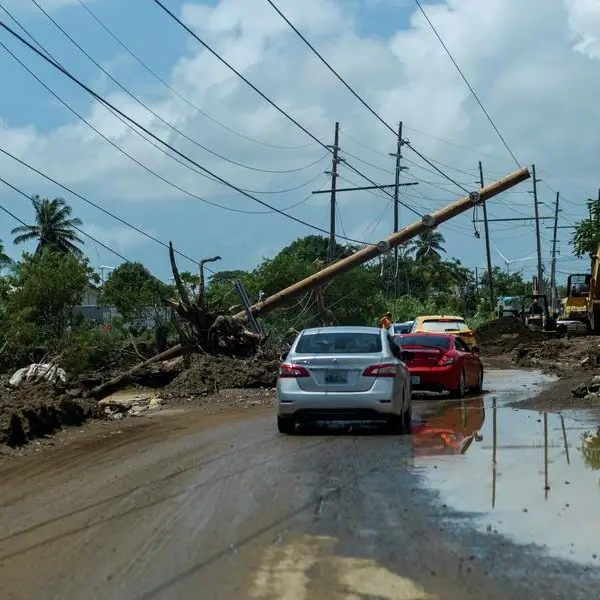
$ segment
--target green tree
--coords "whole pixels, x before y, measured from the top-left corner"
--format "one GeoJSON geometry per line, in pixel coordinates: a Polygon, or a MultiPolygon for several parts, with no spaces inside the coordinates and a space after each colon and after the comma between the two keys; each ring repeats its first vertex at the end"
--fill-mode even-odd
{"type": "Polygon", "coordinates": [[[151,274],[149,270],[140,263],[124,263],[115,269],[102,287],[100,297],[100,302],[116,307],[129,328],[135,333],[150,331],[154,333],[157,350],[161,351],[165,348],[170,327],[170,313],[165,304],[166,299],[174,297],[175,293],[173,287],[164,283],[151,274]]]}
{"type": "Polygon", "coordinates": [[[588,199],[588,205],[590,214],[590,218],[577,222],[570,242],[574,250],[574,254],[578,257],[587,255],[591,258],[595,254],[597,249],[600,244],[600,201],[588,199]]]}
{"type": "MultiPolygon", "coordinates": [[[[525,281],[520,273],[509,273],[498,267],[493,267],[492,271],[494,282],[494,291],[496,296],[518,296],[527,295],[532,293],[532,283],[525,281]]],[[[489,287],[488,280],[488,273],[486,270],[481,278],[480,282],[484,294],[487,298],[487,294],[489,287]]]]}
{"type": "Polygon", "coordinates": [[[78,218],[71,218],[72,209],[62,197],[51,200],[34,195],[31,199],[35,215],[35,224],[16,227],[11,232],[15,236],[14,243],[19,244],[37,240],[36,253],[40,253],[44,248],[49,247],[64,253],[69,253],[81,258],[82,252],[78,246],[84,243],[82,239],[77,236],[76,229],[82,225],[82,221],[78,218]]]}
{"type": "Polygon", "coordinates": [[[72,320],[72,308],[81,302],[86,287],[93,276],[93,272],[87,260],[79,260],[71,254],[65,254],[46,248],[35,254],[24,254],[22,260],[13,266],[12,273],[8,278],[13,291],[9,293],[7,304],[8,311],[11,316],[11,328],[13,332],[21,330],[30,334],[35,330],[33,337],[41,341],[45,340],[46,344],[61,337],[72,320]]]}
{"type": "Polygon", "coordinates": [[[445,242],[444,236],[439,232],[432,229],[428,229],[408,244],[409,253],[419,260],[426,260],[441,259],[441,255],[447,252],[443,246],[445,242]]]}
{"type": "Polygon", "coordinates": [[[11,258],[5,252],[5,248],[3,243],[0,239],[0,270],[8,266],[12,265],[13,262],[11,258]]]}

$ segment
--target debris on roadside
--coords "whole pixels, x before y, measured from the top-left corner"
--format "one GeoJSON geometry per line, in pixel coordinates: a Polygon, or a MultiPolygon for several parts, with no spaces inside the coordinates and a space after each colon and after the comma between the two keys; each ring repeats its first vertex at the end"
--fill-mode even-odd
{"type": "Polygon", "coordinates": [[[53,363],[33,363],[28,366],[17,370],[11,377],[8,383],[11,387],[18,388],[24,383],[42,380],[45,380],[51,383],[55,383],[59,381],[65,383],[67,379],[66,371],[53,363]]]}
{"type": "Polygon", "coordinates": [[[145,394],[139,395],[131,393],[117,393],[98,402],[98,407],[108,419],[115,420],[120,420],[126,416],[136,417],[144,415],[151,411],[161,410],[164,401],[159,396],[145,394]]]}

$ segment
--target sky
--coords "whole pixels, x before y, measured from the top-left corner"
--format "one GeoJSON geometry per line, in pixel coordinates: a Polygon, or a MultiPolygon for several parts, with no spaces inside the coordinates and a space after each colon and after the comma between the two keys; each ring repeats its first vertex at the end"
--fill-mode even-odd
{"type": "MultiPolygon", "coordinates": [[[[310,192],[330,188],[331,153],[273,108],[151,0],[0,0],[0,20],[24,35],[14,21],[74,76],[160,139],[151,138],[119,120],[108,109],[6,32],[0,29],[0,69],[4,77],[0,98],[0,150],[5,150],[86,199],[195,260],[220,254],[219,269],[250,269],[296,239],[329,229],[329,196],[310,192]],[[201,168],[315,228],[300,224],[208,176],[201,168]],[[165,150],[159,139],[167,142],[182,155],[165,150]]],[[[522,167],[536,164],[541,221],[543,260],[549,274],[555,195],[560,191],[558,278],[589,268],[586,261],[572,258],[569,227],[587,215],[586,199],[598,196],[600,140],[600,4],[595,0],[444,0],[422,5],[522,167]]],[[[405,226],[464,195],[463,189],[478,188],[480,160],[488,183],[518,168],[413,0],[276,0],[280,9],[394,131],[401,120],[404,136],[426,161],[404,146],[402,182],[419,182],[401,189],[400,223],[405,226]]],[[[162,1],[179,19],[326,146],[333,144],[334,124],[340,122],[339,188],[369,185],[351,167],[383,186],[394,182],[396,137],[344,88],[265,0],[162,1]]],[[[64,197],[84,223],[82,230],[129,260],[140,261],[163,280],[171,277],[167,249],[0,152],[0,176],[28,196],[64,197]]],[[[338,193],[337,233],[372,244],[392,232],[393,223],[391,198],[376,190],[338,193]]],[[[527,259],[508,265],[530,277],[535,271],[535,229],[531,221],[489,222],[493,264],[507,269],[505,259],[527,259]]],[[[485,269],[485,236],[476,239],[471,211],[440,227],[448,253],[470,268],[485,269]]],[[[489,219],[533,217],[532,180],[488,202],[489,219]]],[[[29,224],[33,213],[29,200],[0,182],[0,205],[29,224]]],[[[86,237],[85,250],[94,266],[117,266],[123,259],[86,237]]],[[[10,230],[20,223],[0,212],[0,238],[13,258],[24,248],[13,246],[10,230]]],[[[191,260],[179,258],[181,270],[195,270],[191,260]]]]}

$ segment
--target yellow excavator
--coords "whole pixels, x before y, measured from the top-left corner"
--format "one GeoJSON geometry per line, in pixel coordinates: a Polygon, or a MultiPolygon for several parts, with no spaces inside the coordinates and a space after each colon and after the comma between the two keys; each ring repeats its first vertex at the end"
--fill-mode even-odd
{"type": "Polygon", "coordinates": [[[572,333],[573,324],[579,323],[589,333],[600,334],[600,244],[592,258],[591,273],[583,274],[579,273],[569,275],[567,281],[567,296],[562,302],[562,308],[558,323],[569,323],[569,333],[572,333]]]}

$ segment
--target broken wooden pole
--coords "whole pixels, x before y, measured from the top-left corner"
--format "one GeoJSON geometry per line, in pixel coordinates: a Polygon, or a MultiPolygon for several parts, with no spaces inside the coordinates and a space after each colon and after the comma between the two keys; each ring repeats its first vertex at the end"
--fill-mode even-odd
{"type": "MultiPolygon", "coordinates": [[[[259,316],[275,309],[283,304],[291,298],[326,282],[334,277],[355,267],[363,264],[379,255],[407,242],[411,239],[430,229],[435,227],[474,207],[530,178],[529,169],[522,168],[495,182],[476,191],[472,192],[468,195],[430,215],[425,215],[422,219],[398,231],[375,245],[370,245],[302,280],[280,291],[250,307],[253,316],[259,316]]],[[[245,311],[241,311],[233,317],[244,321],[247,317],[245,311]]]]}

